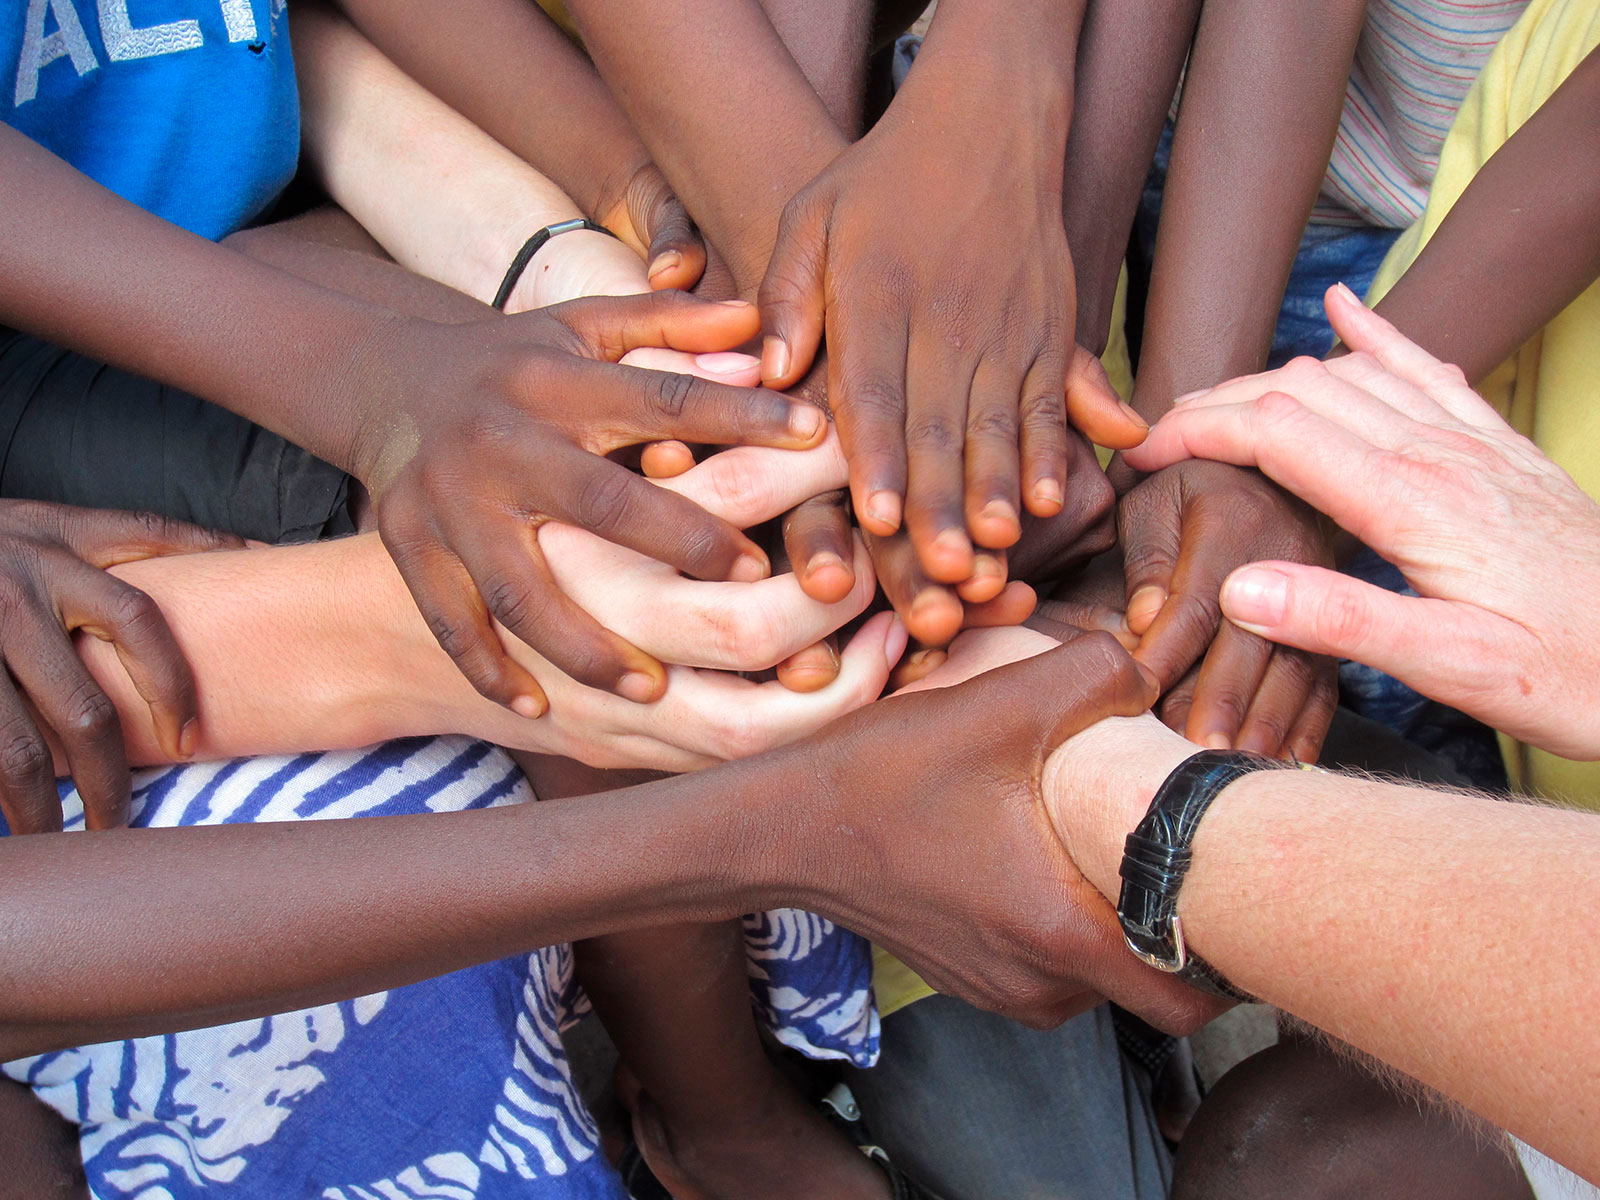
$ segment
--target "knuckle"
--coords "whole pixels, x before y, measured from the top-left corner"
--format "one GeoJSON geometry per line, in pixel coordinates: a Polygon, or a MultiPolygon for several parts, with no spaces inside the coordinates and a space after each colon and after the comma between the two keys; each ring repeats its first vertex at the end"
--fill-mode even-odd
{"type": "Polygon", "coordinates": [[[694,381],[691,376],[669,372],[656,372],[654,402],[659,414],[670,420],[681,419],[690,403],[694,390],[694,381]]]}
{"type": "Polygon", "coordinates": [[[450,657],[461,665],[480,687],[487,681],[487,675],[480,671],[476,676],[468,667],[468,661],[476,658],[481,646],[477,630],[473,625],[448,614],[435,612],[427,615],[427,624],[435,639],[450,657]]]}
{"type": "Polygon", "coordinates": [[[1315,610],[1313,622],[1313,633],[1321,644],[1341,648],[1359,647],[1367,640],[1372,628],[1372,612],[1358,595],[1347,587],[1335,587],[1322,596],[1315,610]]]}
{"type": "Polygon", "coordinates": [[[501,623],[512,629],[524,627],[530,622],[537,624],[548,608],[548,601],[538,596],[525,580],[503,572],[494,572],[486,579],[481,591],[486,606],[501,623]]]}
{"type": "Polygon", "coordinates": [[[626,473],[619,470],[604,469],[588,472],[579,482],[573,499],[572,516],[578,525],[604,537],[611,534],[625,523],[631,505],[632,481],[626,473]]]}
{"type": "Polygon", "coordinates": [[[963,445],[962,433],[955,424],[943,415],[919,413],[908,420],[906,427],[906,439],[908,446],[936,453],[956,453],[963,445]]]}
{"type": "Polygon", "coordinates": [[[51,755],[37,731],[23,726],[20,721],[13,721],[0,732],[0,777],[9,786],[32,786],[46,778],[51,769],[51,755]]]}
{"type": "Polygon", "coordinates": [[[975,440],[990,440],[1000,442],[1016,442],[1019,430],[1018,414],[1016,409],[1006,405],[990,405],[981,409],[969,419],[968,429],[969,437],[975,440]]]}
{"type": "Polygon", "coordinates": [[[1287,362],[1279,371],[1279,376],[1289,389],[1312,387],[1321,382],[1327,375],[1327,367],[1319,360],[1307,355],[1300,355],[1287,362]]]}
{"type": "Polygon", "coordinates": [[[119,587],[106,615],[107,619],[122,635],[135,638],[149,633],[161,625],[163,619],[158,605],[148,594],[136,588],[124,585],[119,587]]]}
{"type": "Polygon", "coordinates": [[[98,740],[120,730],[115,704],[92,682],[85,682],[78,687],[69,699],[64,715],[66,728],[60,731],[64,734],[69,733],[93,740],[98,740]]]}
{"type": "Polygon", "coordinates": [[[897,424],[903,421],[906,408],[903,390],[886,379],[874,375],[848,379],[841,389],[843,404],[855,410],[865,419],[897,424]]]}
{"type": "Polygon", "coordinates": [[[760,512],[769,510],[778,481],[770,471],[763,469],[759,463],[745,454],[724,455],[719,470],[711,473],[712,490],[715,498],[725,511],[739,514],[760,512]]]}

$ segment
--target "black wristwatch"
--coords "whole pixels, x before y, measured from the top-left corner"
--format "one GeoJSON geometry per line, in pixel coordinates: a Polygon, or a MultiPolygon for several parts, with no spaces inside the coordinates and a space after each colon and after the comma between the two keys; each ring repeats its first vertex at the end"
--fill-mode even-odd
{"type": "Polygon", "coordinates": [[[1128,948],[1146,963],[1213,994],[1246,1001],[1252,998],[1237,989],[1186,947],[1177,908],[1178,895],[1192,857],[1191,846],[1199,822],[1219,792],[1241,777],[1258,770],[1283,768],[1292,765],[1240,751],[1205,750],[1183,761],[1160,786],[1145,817],[1127,838],[1120,873],[1122,883],[1117,912],[1128,948]]]}

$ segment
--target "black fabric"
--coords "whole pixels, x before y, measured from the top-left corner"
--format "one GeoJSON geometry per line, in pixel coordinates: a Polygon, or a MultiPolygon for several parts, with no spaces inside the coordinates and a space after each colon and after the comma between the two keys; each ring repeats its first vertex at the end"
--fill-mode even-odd
{"type": "Polygon", "coordinates": [[[49,501],[91,507],[147,511],[267,542],[301,542],[353,532],[350,479],[341,471],[282,438],[212,403],[0,326],[0,497],[49,501]]]}

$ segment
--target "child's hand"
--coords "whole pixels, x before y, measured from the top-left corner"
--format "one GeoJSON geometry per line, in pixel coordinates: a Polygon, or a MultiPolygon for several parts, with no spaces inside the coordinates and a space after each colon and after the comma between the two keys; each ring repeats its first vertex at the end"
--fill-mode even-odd
{"type": "Polygon", "coordinates": [[[687,211],[656,164],[648,161],[627,180],[617,196],[601,198],[598,222],[611,231],[646,264],[647,289],[691,289],[701,277],[706,265],[706,248],[687,211]]]}
{"type": "Polygon", "coordinates": [[[1119,403],[1095,359],[1074,347],[1075,284],[1057,195],[1040,195],[1028,129],[1016,131],[1020,144],[993,130],[952,134],[949,122],[935,122],[937,136],[906,116],[899,98],[884,120],[789,203],[761,295],[766,338],[762,373],[769,386],[788,387],[806,375],[826,331],[829,353],[828,395],[851,463],[851,493],[862,528],[883,538],[906,526],[922,569],[936,583],[962,583],[974,574],[974,546],[1002,550],[1020,538],[1022,511],[1046,518],[1061,510],[1067,487],[1067,419],[1101,443],[1122,448],[1141,441],[1146,427],[1119,403]]]}

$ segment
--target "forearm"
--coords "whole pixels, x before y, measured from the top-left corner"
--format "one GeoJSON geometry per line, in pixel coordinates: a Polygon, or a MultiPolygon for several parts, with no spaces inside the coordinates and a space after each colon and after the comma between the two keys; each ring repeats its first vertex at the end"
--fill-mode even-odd
{"type": "Polygon", "coordinates": [[[1118,0],[1088,5],[1078,50],[1073,120],[1066,151],[1063,196],[1064,219],[1076,275],[1078,300],[1077,341],[1098,354],[1107,346],[1116,290],[1138,204],[1195,29],[1201,0],[1118,0]]]}
{"type": "MultiPolygon", "coordinates": [[[[198,759],[221,759],[257,754],[360,747],[396,737],[447,732],[510,735],[505,725],[522,720],[477,696],[433,639],[376,535],[320,544],[157,558],[120,565],[112,572],[149,594],[161,609],[195,674],[199,704],[198,759]]],[[[171,760],[156,740],[149,711],[110,645],[80,634],[80,649],[92,672],[117,707],[132,763],[153,764],[171,760]]]]}
{"type": "Polygon", "coordinates": [[[549,176],[592,219],[603,222],[631,176],[648,161],[648,152],[592,66],[531,0],[458,0],[443,11],[429,0],[338,0],[351,19],[401,69],[518,156],[549,176]]]}
{"type": "Polygon", "coordinates": [[[490,301],[516,251],[539,228],[583,214],[559,187],[410,78],[352,26],[317,6],[296,13],[294,46],[300,82],[305,145],[332,198],[358,221],[401,266],[485,302],[490,301]]]}
{"type": "Polygon", "coordinates": [[[1470,380],[1479,381],[1600,277],[1600,52],[1593,52],[1478,172],[1410,268],[1375,309],[1439,359],[1461,366],[1470,380]]]}
{"type": "Polygon", "coordinates": [[[1179,394],[1263,369],[1297,248],[1328,163],[1342,108],[1351,61],[1364,18],[1365,0],[1341,0],[1334,4],[1261,0],[1208,0],[1201,15],[1184,90],[1163,201],[1134,406],[1150,422],[1160,418],[1179,394]]]}
{"type": "MultiPolygon", "coordinates": [[[[1236,985],[1416,1078],[1588,1176],[1600,1170],[1593,1138],[1597,1037],[1588,1018],[1600,950],[1564,917],[1600,904],[1600,821],[1590,815],[1320,773],[1275,771],[1253,774],[1225,789],[1200,824],[1179,907],[1187,942],[1236,985]]],[[[1072,750],[1064,775],[1074,798],[1108,797],[1104,829],[1080,862],[1102,893],[1115,897],[1122,836],[1137,823],[1161,779],[1195,747],[1128,721],[1098,729],[1072,750]]]]}
{"type": "Polygon", "coordinates": [[[570,5],[595,62],[671,185],[733,272],[741,293],[753,299],[775,242],[784,204],[849,144],[756,0],[695,0],[665,6],[649,0],[581,0],[570,5]],[[664,48],[670,48],[671,70],[662,69],[664,48]]]}
{"type": "Polygon", "coordinates": [[[381,359],[381,348],[403,322],[395,314],[318,287],[175,227],[117,197],[8,126],[0,131],[0,320],[104,361],[194,392],[276,431],[348,470],[355,460],[365,397],[351,376],[362,363],[381,359]]]}
{"type": "Polygon", "coordinates": [[[287,824],[239,825],[0,839],[0,1061],[57,1047],[221,1023],[358,996],[545,945],[646,926],[731,917],[771,901],[784,856],[780,845],[757,832],[758,798],[784,791],[757,766],[739,764],[601,797],[460,813],[287,824]]]}

